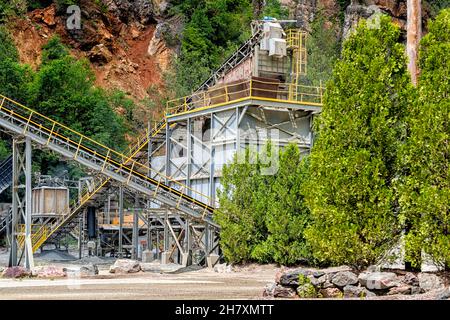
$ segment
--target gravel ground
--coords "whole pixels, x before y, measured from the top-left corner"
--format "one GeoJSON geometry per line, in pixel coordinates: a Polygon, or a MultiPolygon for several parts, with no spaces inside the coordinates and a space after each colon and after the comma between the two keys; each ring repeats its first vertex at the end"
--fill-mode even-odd
{"type": "MultiPolygon", "coordinates": [[[[59,257],[52,253],[36,258],[35,265],[53,265],[61,267],[92,263],[98,264],[100,274],[94,277],[79,279],[39,279],[35,278],[27,279],[0,279],[0,300],[19,300],[23,299],[40,300],[44,299],[83,300],[117,299],[146,300],[189,299],[267,299],[262,296],[263,289],[266,284],[275,280],[275,274],[281,269],[274,265],[259,265],[251,264],[246,266],[234,267],[232,272],[219,273],[209,269],[187,268],[174,272],[142,272],[124,275],[109,273],[109,267],[115,260],[109,258],[87,257],[80,260],[68,260],[48,261],[51,256],[59,257]]],[[[402,295],[374,297],[370,300],[434,300],[437,296],[445,294],[450,298],[450,290],[447,286],[446,292],[432,292],[411,296],[402,295]]],[[[0,248],[0,267],[6,266],[8,262],[8,254],[0,248]]]]}

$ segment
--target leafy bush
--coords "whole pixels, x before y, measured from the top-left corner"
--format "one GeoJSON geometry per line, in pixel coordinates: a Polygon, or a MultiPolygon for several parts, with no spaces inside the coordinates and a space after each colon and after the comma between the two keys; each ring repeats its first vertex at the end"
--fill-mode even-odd
{"type": "Polygon", "coordinates": [[[263,169],[273,164],[268,163],[267,159],[275,159],[272,153],[276,150],[269,145],[260,154],[247,150],[246,157],[247,161],[241,163],[242,158],[236,154],[232,163],[224,167],[222,180],[223,190],[219,190],[219,197],[220,207],[216,210],[215,218],[221,227],[221,247],[227,260],[231,262],[257,261],[262,263],[273,262],[288,265],[295,264],[306,260],[310,260],[311,254],[303,236],[304,231],[309,222],[309,212],[303,203],[302,186],[307,174],[306,160],[300,160],[300,151],[297,145],[289,145],[280,153],[278,171],[273,175],[266,175],[263,169]]]}
{"type": "Polygon", "coordinates": [[[351,264],[359,267],[371,264],[395,241],[400,232],[396,215],[398,209],[392,184],[398,173],[397,162],[397,150],[403,134],[405,112],[414,95],[406,66],[405,49],[399,42],[400,32],[399,28],[392,24],[389,17],[381,16],[379,29],[370,29],[364,20],[358,26],[356,31],[344,44],[341,60],[336,63],[331,80],[328,84],[322,113],[315,124],[317,136],[310,158],[310,178],[306,184],[305,198],[313,218],[313,223],[307,228],[305,235],[319,263],[334,264],[351,264]]]}
{"type": "Polygon", "coordinates": [[[250,24],[252,17],[252,7],[249,0],[225,0],[211,1],[199,0],[183,1],[179,0],[174,2],[172,13],[180,14],[184,17],[185,25],[181,41],[181,52],[180,56],[174,65],[176,75],[174,79],[177,96],[185,95],[195,88],[216,68],[222,63],[224,59],[234,51],[238,45],[244,42],[250,35],[250,24]]]}
{"type": "Polygon", "coordinates": [[[255,259],[261,262],[273,261],[285,265],[292,265],[311,258],[311,253],[303,235],[306,228],[310,222],[310,214],[308,208],[305,206],[302,187],[307,177],[307,163],[306,159],[301,160],[299,147],[292,143],[280,152],[279,167],[278,171],[273,178],[270,188],[270,193],[265,193],[268,200],[267,211],[265,219],[268,235],[266,240],[255,248],[252,255],[255,259]]]}
{"type": "Polygon", "coordinates": [[[250,261],[252,252],[256,246],[266,239],[267,233],[265,225],[265,215],[267,208],[267,191],[270,186],[271,177],[261,175],[261,161],[249,161],[258,157],[255,151],[251,151],[247,149],[245,152],[245,162],[241,163],[240,159],[241,155],[235,154],[232,163],[224,166],[222,172],[222,190],[218,190],[218,195],[220,206],[215,212],[214,218],[221,227],[221,248],[227,261],[235,263],[250,261]]]}
{"type": "Polygon", "coordinates": [[[27,5],[27,1],[25,0],[0,0],[0,22],[6,22],[12,17],[16,16],[20,16],[26,13],[27,5]]]}
{"type": "Polygon", "coordinates": [[[431,255],[435,261],[450,268],[450,173],[449,169],[450,147],[450,80],[448,76],[450,72],[450,36],[448,30],[450,30],[450,10],[444,10],[429,25],[429,33],[422,39],[420,51],[420,65],[421,73],[419,83],[419,98],[417,104],[411,104],[408,121],[410,129],[408,141],[400,151],[400,156],[403,173],[399,185],[401,212],[401,219],[407,231],[406,238],[406,259],[411,262],[414,267],[420,267],[422,250],[431,255]]]}
{"type": "Polygon", "coordinates": [[[308,85],[318,86],[321,84],[325,85],[326,82],[330,79],[334,65],[339,57],[341,44],[337,36],[336,30],[328,24],[324,14],[319,11],[311,24],[311,31],[307,38],[307,50],[308,56],[307,75],[302,81],[308,85]]]}

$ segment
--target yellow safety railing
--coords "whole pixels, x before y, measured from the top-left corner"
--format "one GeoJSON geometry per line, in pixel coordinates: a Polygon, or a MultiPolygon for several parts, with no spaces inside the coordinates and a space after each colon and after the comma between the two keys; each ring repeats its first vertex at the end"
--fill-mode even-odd
{"type": "Polygon", "coordinates": [[[322,106],[324,87],[318,87],[299,85],[288,83],[282,83],[275,81],[266,81],[250,79],[215,87],[203,92],[168,101],[166,108],[166,116],[170,116],[188,111],[194,109],[216,106],[245,99],[259,99],[279,102],[283,102],[322,106]]]}
{"type": "MultiPolygon", "coordinates": [[[[133,160],[131,155],[127,156],[104,145],[72,129],[49,118],[29,108],[0,94],[0,98],[13,103],[13,109],[10,104],[7,107],[0,103],[0,109],[10,113],[12,115],[26,121],[28,125],[32,124],[48,134],[48,144],[52,138],[56,138],[77,148],[77,150],[86,152],[100,158],[104,163],[117,166],[120,168],[126,168],[130,173],[147,181],[155,182],[155,180],[142,173],[138,172],[138,169],[145,169],[146,172],[150,172],[159,177],[161,183],[168,181],[186,191],[189,190],[193,195],[197,195],[210,201],[210,197],[196,190],[191,188],[172,178],[167,176],[152,168],[133,160]],[[128,162],[131,167],[125,166],[128,162]]],[[[171,188],[171,191],[179,195],[183,195],[176,189],[171,188]]],[[[203,206],[203,202],[193,199],[194,203],[203,206]]]]}
{"type": "Polygon", "coordinates": [[[297,48],[299,49],[306,48],[306,41],[307,33],[301,30],[292,29],[288,29],[286,32],[286,43],[288,48],[297,48]]]}
{"type": "MultiPolygon", "coordinates": [[[[24,133],[27,131],[29,126],[32,125],[45,133],[48,137],[47,146],[55,138],[76,148],[75,158],[82,151],[94,155],[103,161],[103,170],[107,164],[116,166],[128,170],[129,174],[144,180],[157,184],[156,194],[159,188],[167,181],[180,188],[181,191],[172,187],[168,187],[171,193],[177,195],[181,198],[188,194],[182,192],[189,190],[192,195],[196,195],[210,203],[212,202],[210,197],[175,180],[133,159],[134,155],[144,146],[142,144],[139,148],[139,141],[133,153],[125,155],[110,148],[72,129],[49,118],[27,107],[0,94],[0,109],[11,116],[25,121],[26,125],[24,129],[24,133]],[[156,180],[140,172],[139,169],[154,175],[160,179],[156,180]]],[[[104,186],[110,178],[100,183],[97,189],[93,192],[84,194],[79,204],[81,207],[94,194],[104,186]]],[[[193,204],[199,205],[207,211],[214,208],[190,196],[189,195],[189,201],[193,204]]],[[[35,239],[40,235],[50,236],[59,227],[52,225],[49,232],[47,234],[43,227],[41,231],[35,232],[35,239]]],[[[160,132],[165,126],[165,122],[154,130],[153,134],[160,132]]],[[[62,225],[65,219],[58,219],[62,225]]]]}

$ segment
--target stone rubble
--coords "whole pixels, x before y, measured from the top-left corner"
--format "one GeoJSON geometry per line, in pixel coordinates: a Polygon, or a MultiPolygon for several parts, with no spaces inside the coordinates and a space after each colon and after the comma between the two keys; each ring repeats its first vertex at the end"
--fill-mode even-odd
{"type": "Polygon", "coordinates": [[[112,273],[136,273],[140,271],[141,271],[141,269],[140,262],[135,260],[125,259],[118,259],[110,268],[109,272],[112,273]]]}
{"type": "Polygon", "coordinates": [[[263,292],[263,297],[302,298],[365,298],[414,295],[430,292],[439,299],[450,299],[450,288],[445,286],[444,280],[436,274],[422,272],[417,274],[409,272],[385,272],[376,267],[372,266],[361,272],[353,270],[347,266],[323,269],[320,270],[311,268],[297,268],[293,269],[283,268],[275,275],[275,282],[266,285],[263,292]]]}

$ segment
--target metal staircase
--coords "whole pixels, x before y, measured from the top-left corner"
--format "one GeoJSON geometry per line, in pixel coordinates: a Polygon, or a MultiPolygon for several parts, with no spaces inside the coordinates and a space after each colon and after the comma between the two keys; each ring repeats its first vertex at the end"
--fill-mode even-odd
{"type": "Polygon", "coordinates": [[[231,55],[219,68],[215,70],[209,78],[200,85],[196,91],[194,91],[194,94],[208,89],[216,84],[218,79],[222,77],[250,56],[254,49],[261,39],[262,35],[263,35],[262,24],[255,20],[255,24],[252,27],[252,36],[231,55]]]}
{"type": "MultiPolygon", "coordinates": [[[[5,97],[0,95],[1,104],[0,109],[0,126],[19,134],[29,135],[33,141],[61,154],[69,157],[107,176],[95,182],[95,188],[91,190],[84,190],[79,200],[72,204],[65,214],[47,224],[34,226],[32,236],[33,252],[48,240],[61,237],[61,235],[72,231],[78,224],[77,217],[84,207],[92,200],[113,180],[127,183],[130,187],[154,197],[162,203],[176,208],[193,218],[203,220],[212,225],[218,227],[211,219],[211,214],[214,208],[201,201],[196,200],[194,196],[208,202],[210,198],[191,189],[194,198],[185,194],[187,187],[149,168],[142,163],[146,161],[148,153],[146,147],[151,139],[154,151],[165,145],[166,119],[162,118],[151,130],[146,132],[129,151],[126,156],[112,150],[76,132],[5,97]],[[169,182],[177,187],[168,187],[169,182]]],[[[204,82],[198,88],[195,92],[203,91],[215,85],[217,80],[250,56],[262,36],[262,24],[255,24],[253,28],[253,35],[204,82]]],[[[12,178],[12,156],[0,166],[1,173],[4,163],[9,165],[9,171],[12,178]]],[[[6,218],[0,224],[0,233],[5,230],[6,218]]],[[[0,178],[0,194],[3,185],[0,178]]],[[[19,238],[19,246],[24,244],[19,238]]],[[[188,106],[189,111],[194,106],[188,106]]],[[[11,177],[9,183],[5,188],[11,184],[11,177]]]]}
{"type": "MultiPolygon", "coordinates": [[[[176,209],[195,220],[204,222],[216,228],[220,228],[212,219],[214,207],[205,203],[210,201],[209,197],[198,192],[140,163],[132,158],[109,148],[55,121],[4,96],[0,95],[0,127],[11,133],[29,137],[34,143],[58,153],[66,158],[74,160],[92,170],[105,175],[109,178],[126,185],[130,188],[150,196],[161,203],[176,209]],[[188,190],[191,195],[187,194],[188,190]]],[[[73,216],[94,194],[106,184],[109,179],[105,179],[97,184],[96,188],[82,197],[75,208],[49,224],[42,226],[33,233],[33,249],[37,248],[47,239],[60,228],[69,222],[73,216]]],[[[154,133],[161,131],[166,124],[164,120],[161,126],[157,126],[154,133]]],[[[145,143],[139,143],[134,153],[139,151],[145,143]]]]}
{"type": "Polygon", "coordinates": [[[5,216],[0,217],[0,235],[2,235],[7,229],[11,223],[12,219],[12,211],[13,210],[9,209],[5,216]]]}
{"type": "Polygon", "coordinates": [[[1,164],[0,162],[0,194],[9,187],[12,183],[12,175],[13,169],[12,171],[13,163],[13,158],[11,154],[10,156],[5,159],[1,164]]]}

